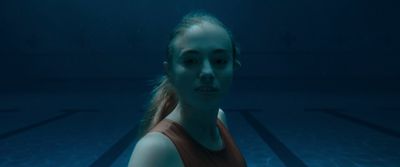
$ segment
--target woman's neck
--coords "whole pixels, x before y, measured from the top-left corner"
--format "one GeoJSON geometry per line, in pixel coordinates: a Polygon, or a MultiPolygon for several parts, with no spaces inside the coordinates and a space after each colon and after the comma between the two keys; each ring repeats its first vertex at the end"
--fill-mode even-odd
{"type": "Polygon", "coordinates": [[[218,130],[216,125],[218,112],[219,108],[218,106],[207,108],[197,108],[187,105],[183,105],[182,103],[178,103],[174,110],[172,112],[167,118],[171,119],[171,118],[185,128],[186,131],[194,138],[199,141],[202,141],[206,143],[210,143],[217,142],[220,138],[218,130]]]}

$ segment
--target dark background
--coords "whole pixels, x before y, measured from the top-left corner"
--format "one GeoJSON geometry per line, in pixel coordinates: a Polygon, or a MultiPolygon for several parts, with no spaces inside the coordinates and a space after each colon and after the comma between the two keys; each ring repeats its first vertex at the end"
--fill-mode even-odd
{"type": "Polygon", "coordinates": [[[0,91],[43,90],[58,89],[90,89],[94,88],[108,89],[110,85],[123,90],[139,80],[150,79],[163,73],[161,64],[164,58],[169,33],[184,14],[196,9],[203,9],[217,16],[231,29],[242,50],[241,60],[244,67],[237,72],[238,83],[256,79],[265,82],[264,88],[273,90],[280,89],[312,90],[321,89],[354,91],[355,88],[362,91],[398,91],[400,69],[399,62],[399,6],[397,1],[334,0],[316,1],[309,0],[295,1],[284,0],[276,1],[202,1],[198,0],[186,1],[162,1],[126,0],[112,1],[100,0],[38,1],[19,0],[15,1],[2,1],[0,11],[0,91]]]}

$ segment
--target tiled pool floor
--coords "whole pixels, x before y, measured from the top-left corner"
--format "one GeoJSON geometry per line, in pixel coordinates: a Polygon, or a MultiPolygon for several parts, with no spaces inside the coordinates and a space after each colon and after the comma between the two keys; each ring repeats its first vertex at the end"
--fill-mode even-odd
{"type": "MultiPolygon", "coordinates": [[[[226,112],[229,128],[234,139],[245,158],[249,167],[293,167],[297,166],[320,167],[396,167],[400,166],[400,137],[396,136],[400,133],[400,96],[390,95],[338,95],[285,92],[277,93],[249,93],[231,94],[224,102],[222,107],[226,112]]],[[[0,167],[38,166],[42,167],[67,166],[126,166],[136,141],[133,137],[136,128],[136,124],[141,117],[145,100],[144,95],[105,93],[44,94],[33,93],[29,94],[14,94],[0,95],[0,167]]]]}

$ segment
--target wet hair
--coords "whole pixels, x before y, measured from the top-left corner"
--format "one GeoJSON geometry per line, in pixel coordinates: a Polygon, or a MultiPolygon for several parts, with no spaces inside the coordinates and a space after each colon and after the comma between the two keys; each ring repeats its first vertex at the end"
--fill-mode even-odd
{"type": "MultiPolygon", "coordinates": [[[[176,93],[175,89],[165,74],[154,81],[155,85],[151,93],[151,98],[146,106],[147,108],[141,121],[140,124],[137,137],[139,138],[143,137],[147,133],[158,123],[174,110],[178,102],[178,97],[176,93]]],[[[226,26],[214,16],[206,12],[202,11],[196,11],[188,14],[184,16],[180,23],[176,26],[170,35],[169,41],[167,49],[166,60],[170,66],[172,63],[173,57],[176,51],[175,44],[175,39],[186,32],[190,28],[195,25],[198,25],[204,23],[210,23],[222,27],[228,34],[230,38],[232,47],[233,62],[235,63],[239,54],[239,49],[236,44],[233,38],[232,34],[226,26]]]]}

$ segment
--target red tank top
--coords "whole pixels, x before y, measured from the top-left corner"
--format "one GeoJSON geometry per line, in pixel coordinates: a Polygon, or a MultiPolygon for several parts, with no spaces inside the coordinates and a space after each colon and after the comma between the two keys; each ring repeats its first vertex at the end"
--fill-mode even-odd
{"type": "Polygon", "coordinates": [[[247,166],[244,158],[235,144],[227,129],[224,126],[222,122],[218,119],[217,123],[224,145],[224,149],[215,151],[210,150],[203,146],[192,138],[185,130],[181,125],[171,120],[164,119],[156,125],[150,132],[158,132],[162,133],[168,137],[174,144],[180,155],[185,167],[245,167],[247,166]]]}

